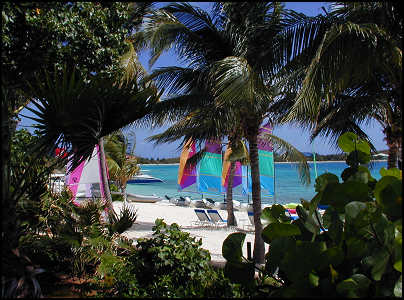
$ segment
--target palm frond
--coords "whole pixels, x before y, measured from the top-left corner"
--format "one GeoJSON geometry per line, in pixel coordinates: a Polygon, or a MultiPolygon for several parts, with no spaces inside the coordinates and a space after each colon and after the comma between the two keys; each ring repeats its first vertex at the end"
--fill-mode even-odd
{"type": "Polygon", "coordinates": [[[261,133],[260,138],[265,141],[265,139],[268,143],[272,143],[274,147],[274,151],[279,152],[279,151],[283,152],[283,156],[290,161],[297,162],[297,166],[300,179],[301,182],[306,185],[309,185],[311,181],[310,176],[310,168],[307,162],[307,158],[297,149],[289,143],[282,139],[274,135],[267,133],[261,133]]]}

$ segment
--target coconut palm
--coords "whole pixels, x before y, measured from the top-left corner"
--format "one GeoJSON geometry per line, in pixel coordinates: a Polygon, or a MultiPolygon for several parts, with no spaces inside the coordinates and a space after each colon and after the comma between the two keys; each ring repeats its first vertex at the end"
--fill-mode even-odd
{"type": "Polygon", "coordinates": [[[135,147],[135,141],[133,141],[131,149],[129,149],[129,139],[125,136],[121,130],[118,131],[106,137],[104,145],[109,172],[112,180],[114,180],[120,189],[124,198],[125,203],[127,199],[126,189],[127,181],[139,172],[140,168],[137,163],[137,159],[133,156],[135,147]]]}
{"type": "MultiPolygon", "coordinates": [[[[290,59],[294,52],[293,45],[299,49],[306,46],[307,40],[316,41],[318,28],[312,24],[323,23],[322,18],[310,18],[285,9],[278,3],[217,3],[213,18],[202,10],[184,3],[170,5],[154,13],[143,28],[142,37],[138,39],[138,45],[144,45],[147,39],[151,48],[151,64],[167,49],[174,46],[180,58],[189,63],[188,67],[172,67],[156,69],[151,75],[157,86],[165,88],[172,99],[159,103],[158,108],[165,113],[160,115],[156,122],[175,121],[185,117],[196,108],[204,109],[208,106],[226,107],[231,113],[233,120],[240,120],[242,131],[242,137],[246,137],[248,141],[252,173],[253,188],[252,195],[254,211],[255,235],[254,257],[258,263],[264,261],[264,244],[261,236],[262,226],[260,219],[261,206],[257,143],[258,130],[268,112],[270,105],[280,95],[272,85],[277,75],[290,59]],[[209,91],[209,98],[201,90],[209,91]],[[301,42],[297,37],[304,37],[301,42]]],[[[211,114],[209,118],[214,118],[219,122],[227,122],[211,114]]]]}
{"type": "Polygon", "coordinates": [[[334,22],[324,34],[315,54],[310,62],[305,68],[305,75],[302,79],[302,87],[286,120],[294,120],[299,119],[315,129],[313,137],[319,134],[335,136],[343,132],[345,124],[354,128],[364,120],[374,118],[381,124],[389,150],[388,168],[395,167],[402,133],[401,125],[402,73],[402,17],[399,13],[397,4],[390,2],[337,2],[332,6],[332,10],[327,17],[334,22]],[[337,129],[334,121],[339,121],[337,129]],[[323,119],[327,115],[329,119],[323,119]]]}

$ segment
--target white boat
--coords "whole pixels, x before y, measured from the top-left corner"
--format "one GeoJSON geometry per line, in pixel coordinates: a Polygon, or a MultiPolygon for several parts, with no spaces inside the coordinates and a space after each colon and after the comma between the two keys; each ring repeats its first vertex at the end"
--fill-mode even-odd
{"type": "Polygon", "coordinates": [[[150,203],[154,203],[164,200],[160,197],[155,195],[143,195],[137,194],[127,193],[127,198],[128,202],[135,202],[150,203]]]}
{"type": "Polygon", "coordinates": [[[133,176],[129,181],[128,179],[127,183],[147,183],[158,182],[162,182],[164,181],[160,179],[149,175],[140,173],[140,174],[133,176]]]}

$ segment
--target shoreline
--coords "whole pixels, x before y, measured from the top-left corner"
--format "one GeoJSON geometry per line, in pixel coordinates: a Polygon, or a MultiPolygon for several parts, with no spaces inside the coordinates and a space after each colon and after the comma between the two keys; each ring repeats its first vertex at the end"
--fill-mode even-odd
{"type": "MultiPolygon", "coordinates": [[[[170,165],[179,165],[179,163],[174,163],[162,164],[158,164],[155,163],[151,164],[138,164],[141,166],[145,165],[146,166],[153,166],[170,165]]],[[[343,160],[339,161],[316,161],[316,163],[346,163],[346,161],[342,161],[343,160]]],[[[273,162],[276,164],[291,164],[296,163],[298,162],[273,162]]],[[[387,162],[387,160],[371,160],[371,162],[387,162]]],[[[308,161],[308,163],[314,163],[314,161],[308,161]]]]}
{"type": "MultiPolygon", "coordinates": [[[[148,203],[128,202],[128,205],[134,208],[137,212],[137,218],[133,226],[121,234],[135,241],[140,238],[148,238],[152,237],[152,228],[155,224],[155,220],[159,218],[163,219],[166,224],[170,225],[174,223],[178,224],[183,232],[189,233],[191,237],[202,240],[201,248],[208,250],[210,254],[212,263],[223,263],[226,261],[222,255],[222,244],[229,234],[236,232],[244,232],[246,236],[242,249],[244,257],[247,257],[247,242],[250,242],[253,250],[254,244],[254,232],[245,229],[251,229],[251,226],[245,227],[251,224],[246,211],[236,211],[234,212],[238,227],[204,227],[193,224],[194,221],[198,221],[197,215],[194,211],[195,207],[183,207],[172,204],[167,201],[163,200],[157,203],[148,203]]],[[[114,201],[113,206],[118,215],[123,205],[121,201],[114,201]]],[[[221,217],[225,220],[227,219],[227,211],[217,209],[221,217]]],[[[269,245],[265,243],[265,252],[269,251],[269,245]]]]}

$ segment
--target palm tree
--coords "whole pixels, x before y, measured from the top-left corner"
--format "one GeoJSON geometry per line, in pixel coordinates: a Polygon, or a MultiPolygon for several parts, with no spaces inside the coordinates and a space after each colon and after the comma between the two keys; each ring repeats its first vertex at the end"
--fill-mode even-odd
{"type": "MultiPolygon", "coordinates": [[[[38,123],[36,127],[39,131],[41,138],[38,144],[32,151],[53,152],[56,147],[66,148],[72,156],[72,169],[78,166],[80,162],[90,157],[95,145],[100,145],[100,151],[104,150],[102,138],[143,117],[148,113],[159,98],[154,87],[148,87],[140,86],[134,82],[130,86],[126,85],[118,87],[113,79],[99,76],[93,76],[90,81],[86,81],[72,69],[64,68],[62,77],[55,73],[52,79],[49,74],[45,72],[44,81],[39,79],[31,85],[32,92],[35,97],[33,103],[37,109],[30,109],[36,116],[31,118],[38,123]]],[[[107,180],[105,160],[101,165],[103,165],[103,182],[107,196],[107,204],[112,210],[112,203],[107,180]]],[[[100,156],[105,159],[104,155],[100,156]]]]}
{"type": "Polygon", "coordinates": [[[399,13],[397,4],[390,2],[336,2],[332,7],[332,11],[327,16],[333,23],[324,34],[321,43],[316,47],[316,53],[311,57],[311,61],[304,66],[305,76],[301,78],[302,87],[286,120],[299,120],[307,124],[314,129],[313,137],[319,134],[330,135],[334,137],[345,131],[350,130],[365,120],[372,118],[376,119],[381,124],[389,150],[388,168],[396,166],[402,134],[401,124],[402,74],[402,17],[399,13]]]}
{"type": "MultiPolygon", "coordinates": [[[[161,68],[153,72],[151,76],[158,86],[166,88],[167,94],[173,94],[169,100],[160,102],[157,107],[163,111],[156,120],[157,124],[167,120],[172,122],[185,117],[196,109],[202,110],[209,106],[225,107],[235,121],[239,119],[242,130],[242,137],[246,137],[248,141],[252,173],[253,190],[252,195],[254,211],[255,235],[254,257],[257,262],[264,262],[264,244],[261,236],[262,226],[260,219],[261,205],[257,143],[258,130],[268,112],[270,104],[280,95],[272,86],[276,76],[292,55],[295,37],[303,36],[315,41],[317,35],[311,31],[311,25],[323,22],[321,18],[311,18],[286,10],[279,3],[221,3],[217,4],[213,18],[203,11],[184,3],[170,5],[154,13],[146,24],[135,48],[139,49],[148,41],[152,51],[151,64],[167,49],[174,46],[181,58],[189,63],[189,67],[175,67],[161,68]],[[207,93],[202,91],[209,91],[210,96],[206,97],[207,93]],[[305,27],[301,24],[311,24],[305,27]]],[[[215,117],[216,122],[227,122],[210,114],[209,119],[215,117]]],[[[306,41],[300,42],[300,47],[304,47],[306,41]]]]}
{"type": "MultiPolygon", "coordinates": [[[[122,193],[124,198],[125,203],[127,198],[126,189],[127,181],[139,172],[140,168],[137,163],[137,159],[133,156],[135,147],[135,142],[134,140],[131,149],[128,149],[129,145],[129,139],[125,136],[121,130],[110,135],[105,138],[105,144],[104,144],[107,162],[111,179],[113,179],[120,189],[122,193]]],[[[135,133],[131,131],[132,135],[135,133]]]]}

